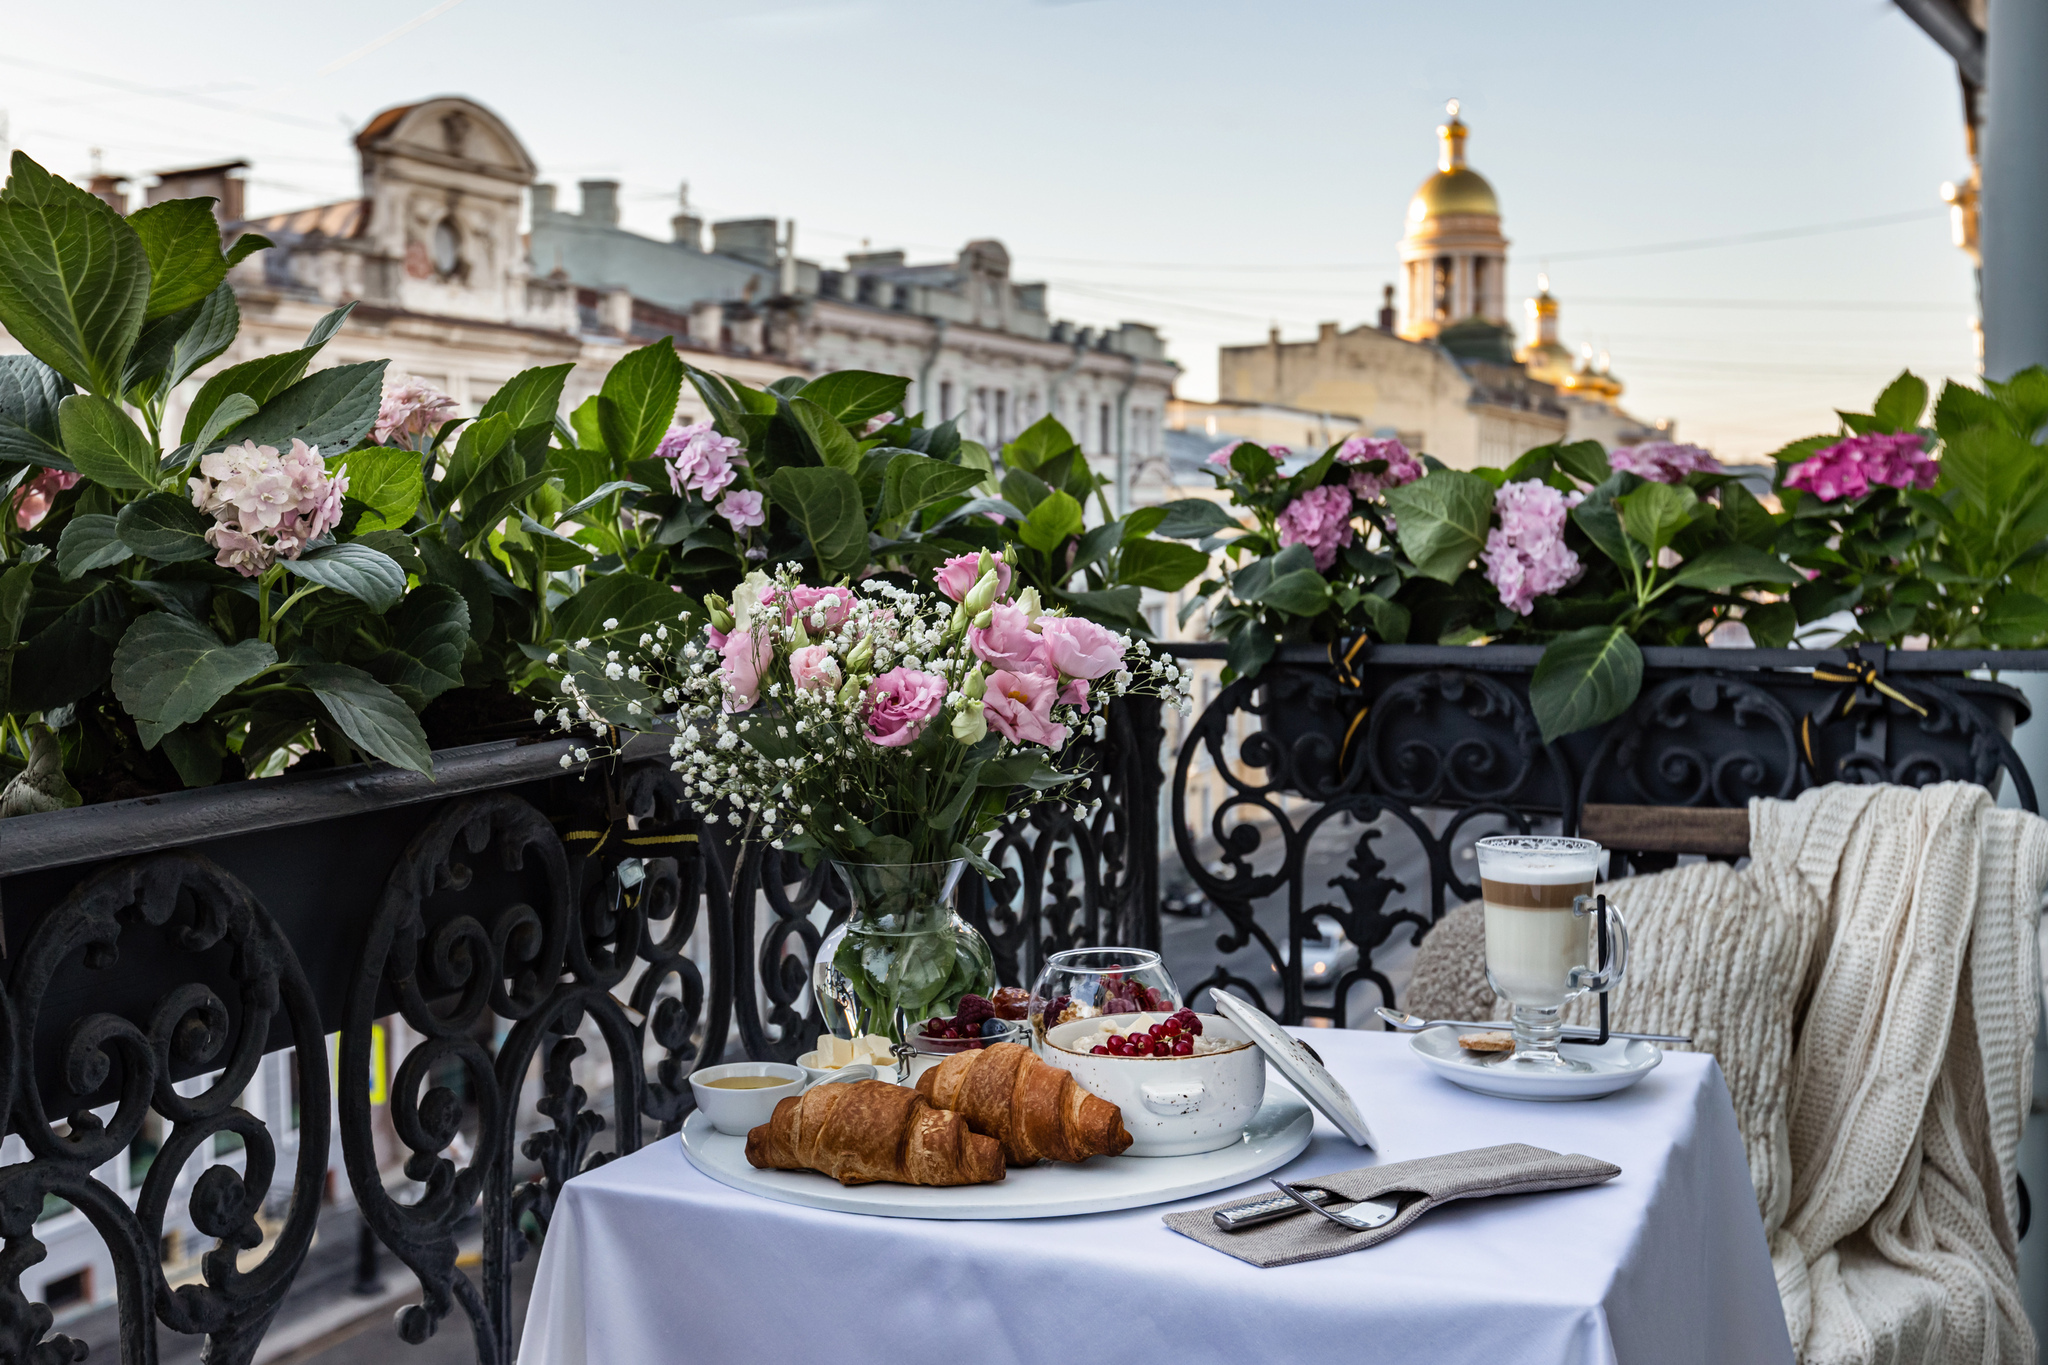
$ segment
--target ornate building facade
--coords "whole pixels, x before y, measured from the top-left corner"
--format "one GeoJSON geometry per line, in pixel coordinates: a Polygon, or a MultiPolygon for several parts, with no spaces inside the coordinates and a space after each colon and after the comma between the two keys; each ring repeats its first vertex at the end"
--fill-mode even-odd
{"type": "Polygon", "coordinates": [[[1670,423],[1646,424],[1619,407],[1622,386],[1602,359],[1577,363],[1559,335],[1559,304],[1544,280],[1528,308],[1534,338],[1518,355],[1506,307],[1507,241],[1499,199],[1489,182],[1466,162],[1467,128],[1453,100],[1438,134],[1439,164],[1411,198],[1400,248],[1405,294],[1398,310],[1390,301],[1375,324],[1346,329],[1324,322],[1313,340],[1287,341],[1273,328],[1264,344],[1222,347],[1219,356],[1219,402],[1207,416],[1198,404],[1179,404],[1176,417],[1182,426],[1214,420],[1226,429],[1233,413],[1259,407],[1357,415],[1357,430],[1394,437],[1455,467],[1504,466],[1530,447],[1562,439],[1595,439],[1610,447],[1672,437],[1670,423]]]}

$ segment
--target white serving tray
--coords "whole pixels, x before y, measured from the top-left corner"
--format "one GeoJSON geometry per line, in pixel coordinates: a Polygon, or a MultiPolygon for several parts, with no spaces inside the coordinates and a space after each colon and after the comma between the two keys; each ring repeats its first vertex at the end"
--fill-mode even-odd
{"type": "Polygon", "coordinates": [[[1458,1029],[1440,1025],[1412,1035],[1410,1046],[1414,1053],[1437,1074],[1469,1090],[1498,1097],[1534,1101],[1566,1101],[1598,1098],[1631,1087],[1659,1065],[1663,1053],[1656,1045],[1638,1040],[1613,1039],[1603,1045],[1565,1042],[1558,1045],[1562,1055],[1591,1065],[1592,1072],[1526,1075],[1487,1065],[1481,1058],[1490,1054],[1476,1054],[1458,1046],[1458,1029]]]}
{"type": "Polygon", "coordinates": [[[1270,1089],[1240,1143],[1211,1152],[1179,1157],[1097,1157],[1078,1164],[1047,1163],[1009,1170],[1005,1180],[983,1185],[928,1187],[883,1183],[846,1187],[819,1173],[756,1169],[744,1159],[745,1138],[717,1132],[701,1111],[691,1113],[679,1133],[687,1159],[708,1177],[734,1188],[791,1204],[877,1216],[946,1219],[1012,1219],[1075,1215],[1149,1206],[1228,1188],[1274,1171],[1300,1153],[1308,1144],[1314,1115],[1298,1097],[1270,1089]]]}

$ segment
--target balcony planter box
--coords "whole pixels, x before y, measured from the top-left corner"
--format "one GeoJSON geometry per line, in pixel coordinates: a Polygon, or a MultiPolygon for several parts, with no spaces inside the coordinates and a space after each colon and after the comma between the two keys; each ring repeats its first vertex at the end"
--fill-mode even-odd
{"type": "Polygon", "coordinates": [[[1383,796],[1412,805],[1461,807],[1483,802],[1572,818],[1588,802],[1674,806],[1740,806],[1753,796],[1786,797],[1828,781],[1903,783],[1969,779],[1997,791],[2009,772],[2021,804],[2034,808],[2034,793],[2009,741],[2031,712],[2022,694],[2006,684],[1967,676],[1972,669],[2048,670],[2048,651],[1932,651],[1646,648],[1644,684],[1637,701],[1623,717],[1544,746],[1528,702],[1528,683],[1542,650],[1533,646],[1378,646],[1361,649],[1348,670],[1334,666],[1321,646],[1287,647],[1254,681],[1265,736],[1249,745],[1245,761],[1268,764],[1265,780],[1290,793],[1324,800],[1348,791],[1383,796]],[[1887,688],[1814,679],[1817,665],[1840,677],[1864,668],[1887,688]]]}

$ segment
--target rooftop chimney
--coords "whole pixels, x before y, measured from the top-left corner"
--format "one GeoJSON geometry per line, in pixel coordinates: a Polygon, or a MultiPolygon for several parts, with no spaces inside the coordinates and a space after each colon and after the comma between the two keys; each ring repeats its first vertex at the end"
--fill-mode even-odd
{"type": "Polygon", "coordinates": [[[698,251],[702,251],[703,229],[703,219],[692,212],[688,200],[688,184],[685,180],[681,185],[679,195],[679,212],[671,218],[673,239],[677,244],[698,251]]]}
{"type": "Polygon", "coordinates": [[[778,222],[772,218],[759,218],[715,223],[712,228],[714,252],[734,256],[771,270],[778,266],[778,222]]]}
{"type": "Polygon", "coordinates": [[[145,204],[153,205],[173,199],[210,197],[215,199],[215,217],[224,225],[240,221],[246,217],[245,204],[246,182],[236,173],[249,169],[246,161],[237,160],[232,162],[156,172],[157,182],[144,191],[145,204]]]}
{"type": "Polygon", "coordinates": [[[1394,302],[1395,286],[1390,283],[1383,286],[1383,300],[1378,317],[1378,327],[1381,332],[1391,334],[1396,330],[1396,311],[1394,302]]]}
{"type": "Polygon", "coordinates": [[[530,188],[532,213],[536,218],[556,212],[556,186],[550,183],[536,183],[530,188]]]}
{"type": "Polygon", "coordinates": [[[581,197],[581,217],[608,226],[617,226],[619,219],[618,198],[619,182],[611,180],[587,180],[579,182],[581,197]]]}

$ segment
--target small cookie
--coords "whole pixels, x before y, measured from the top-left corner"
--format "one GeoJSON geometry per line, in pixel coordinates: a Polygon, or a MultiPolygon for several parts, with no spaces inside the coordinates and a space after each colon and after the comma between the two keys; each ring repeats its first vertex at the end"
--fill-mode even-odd
{"type": "Polygon", "coordinates": [[[1477,1052],[1505,1052],[1514,1050],[1514,1040],[1511,1032],[1498,1030],[1461,1034],[1458,1040],[1460,1047],[1477,1052]]]}

